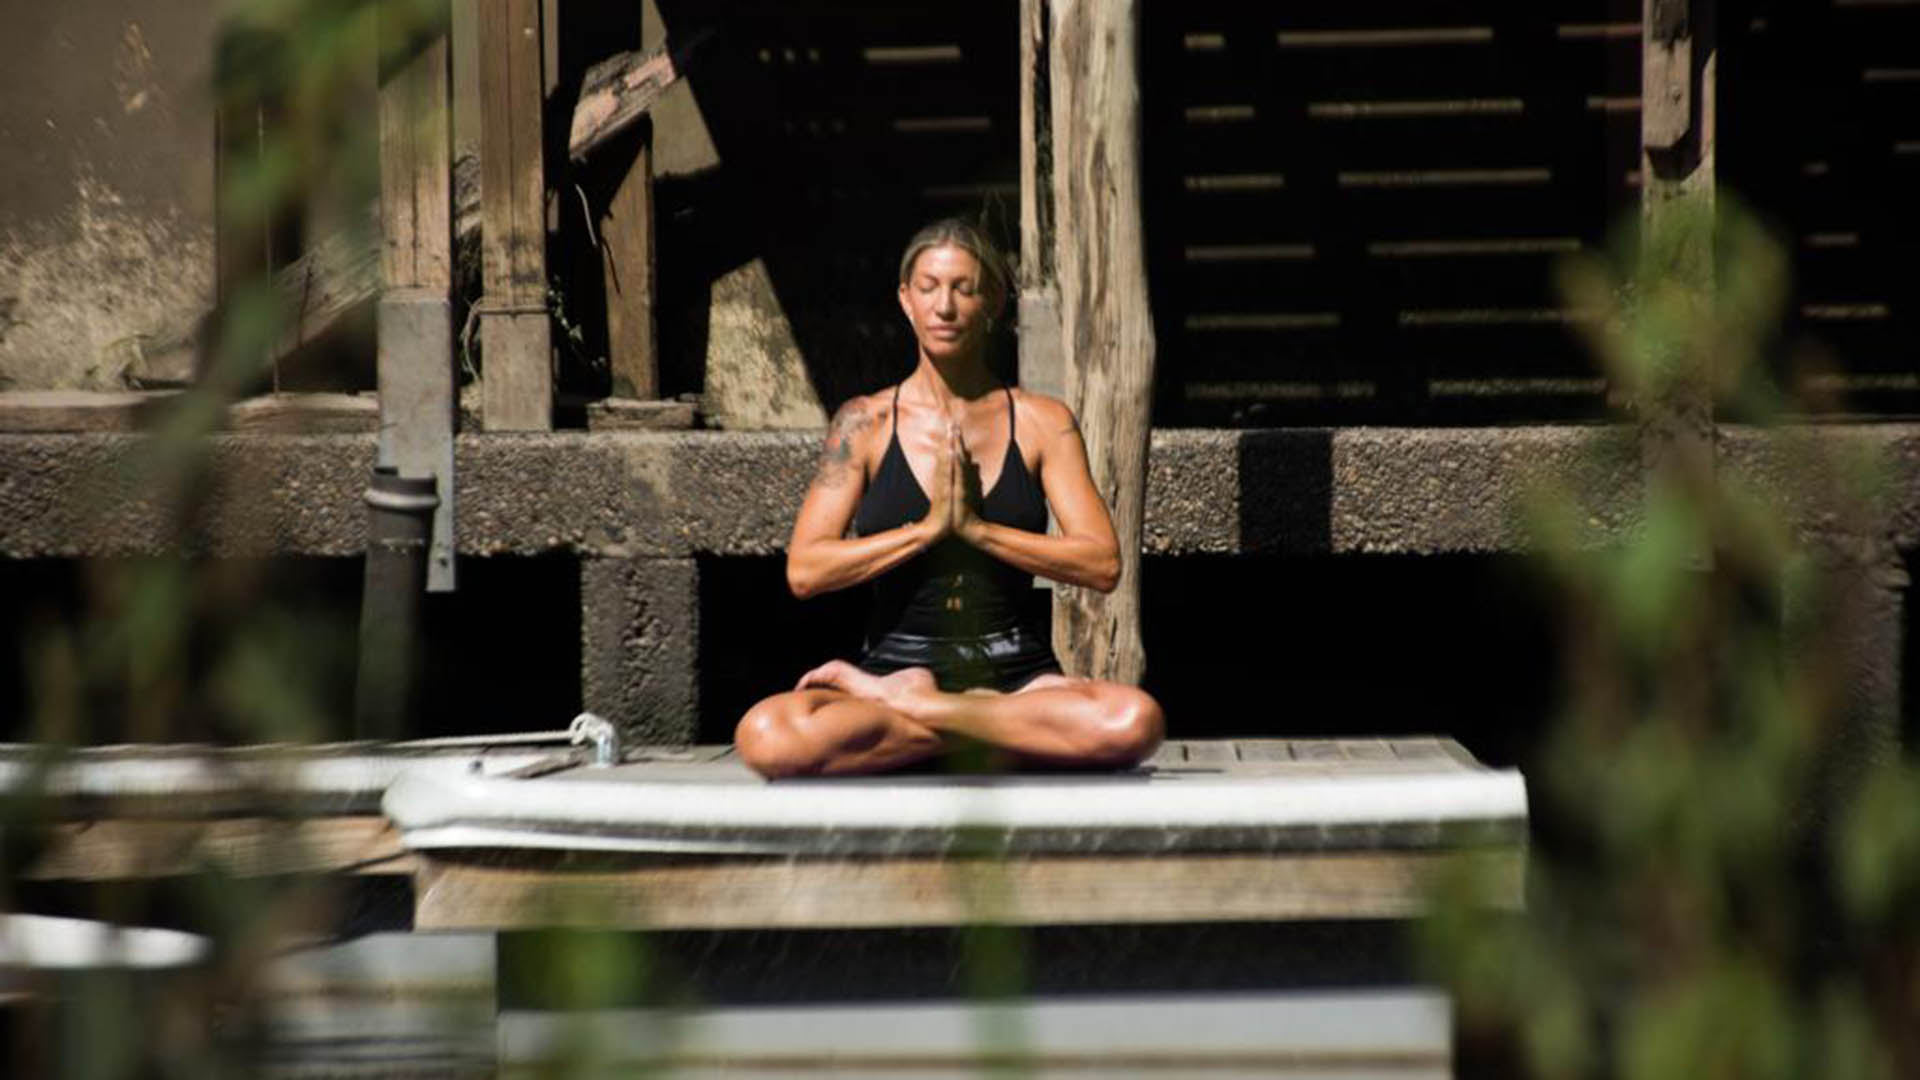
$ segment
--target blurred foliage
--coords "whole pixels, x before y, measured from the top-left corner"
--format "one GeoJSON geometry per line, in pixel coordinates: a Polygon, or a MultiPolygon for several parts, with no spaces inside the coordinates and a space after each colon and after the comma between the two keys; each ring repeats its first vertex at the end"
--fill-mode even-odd
{"type": "Polygon", "coordinates": [[[1524,913],[1494,911],[1482,881],[1447,880],[1421,940],[1456,989],[1462,1030],[1469,1044],[1506,1046],[1505,1060],[1521,1075],[1548,1078],[1894,1077],[1920,1075],[1920,777],[1889,748],[1897,732],[1897,694],[1861,693],[1860,678],[1898,679],[1860,647],[1897,630],[1884,597],[1901,573],[1878,511],[1879,480],[1869,461],[1782,431],[1766,432],[1767,492],[1713,453],[1712,414],[1766,427],[1789,407],[1764,363],[1786,291],[1785,257],[1778,243],[1724,195],[1717,213],[1700,203],[1667,206],[1639,244],[1630,240],[1564,267],[1561,283],[1571,305],[1606,312],[1591,341],[1609,380],[1641,429],[1637,452],[1646,466],[1643,518],[1630,534],[1596,546],[1582,524],[1589,514],[1568,492],[1540,492],[1529,507],[1540,570],[1563,618],[1568,677],[1563,708],[1527,773],[1535,830],[1524,913]],[[1688,454],[1688,435],[1704,435],[1708,454],[1688,454]]]}
{"type": "MultiPolygon", "coordinates": [[[[164,511],[165,551],[95,561],[82,567],[76,607],[35,613],[26,641],[27,711],[16,730],[42,748],[31,781],[0,799],[1,909],[20,912],[47,902],[44,888],[23,876],[52,838],[51,825],[74,810],[44,787],[73,747],[117,743],[308,743],[340,737],[348,719],[328,707],[323,679],[336,674],[354,639],[354,627],[276,602],[272,562],[207,558],[200,533],[210,504],[246,502],[248,491],[216,489],[209,466],[228,404],[265,384],[284,315],[264,257],[254,277],[224,280],[199,380],[174,398],[124,475],[100,476],[90,505],[75,508],[80,520],[114,521],[133,491],[164,511]]],[[[0,1054],[0,1074],[83,1077],[256,1075],[266,1052],[265,973],[290,943],[328,935],[342,918],[338,882],[305,875],[238,877],[207,864],[184,874],[141,878],[67,892],[57,906],[69,913],[122,925],[160,921],[190,929],[209,941],[207,961],[190,969],[152,972],[115,969],[42,979],[35,992],[56,1005],[16,1012],[0,1054]]],[[[261,222],[333,207],[365,207],[378,193],[377,126],[349,87],[443,28],[445,5],[413,0],[232,0],[223,10],[210,85],[222,123],[249,136],[225,139],[219,167],[221,228],[245,231],[261,222]]],[[[287,792],[269,785],[240,793],[240,814],[269,822],[268,844],[282,854],[298,847],[299,816],[287,792]]],[[[344,213],[343,227],[366,229],[366,214],[344,213]]],[[[109,804],[87,807],[92,816],[126,815],[109,804]]]]}

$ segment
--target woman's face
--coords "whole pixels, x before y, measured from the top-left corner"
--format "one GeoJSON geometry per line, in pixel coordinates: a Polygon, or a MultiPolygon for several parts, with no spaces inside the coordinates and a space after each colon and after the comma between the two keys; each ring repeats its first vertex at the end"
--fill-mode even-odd
{"type": "Polygon", "coordinates": [[[945,245],[926,248],[916,257],[907,280],[899,286],[899,299],[922,351],[931,358],[941,358],[977,349],[985,338],[991,317],[996,315],[1002,299],[985,280],[978,258],[963,248],[945,245]]]}

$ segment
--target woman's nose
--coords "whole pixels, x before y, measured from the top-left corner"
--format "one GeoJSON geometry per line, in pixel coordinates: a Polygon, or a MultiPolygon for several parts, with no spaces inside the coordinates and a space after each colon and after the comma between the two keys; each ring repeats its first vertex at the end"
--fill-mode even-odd
{"type": "Polygon", "coordinates": [[[936,295],[935,312],[943,317],[950,317],[955,311],[954,296],[952,290],[940,290],[936,295]]]}

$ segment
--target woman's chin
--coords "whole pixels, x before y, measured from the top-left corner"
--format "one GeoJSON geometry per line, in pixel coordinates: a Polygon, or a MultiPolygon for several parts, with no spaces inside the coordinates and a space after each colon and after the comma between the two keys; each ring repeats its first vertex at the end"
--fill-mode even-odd
{"type": "Polygon", "coordinates": [[[921,351],[932,360],[939,361],[960,358],[977,350],[976,344],[964,335],[956,338],[924,337],[920,340],[921,351]]]}

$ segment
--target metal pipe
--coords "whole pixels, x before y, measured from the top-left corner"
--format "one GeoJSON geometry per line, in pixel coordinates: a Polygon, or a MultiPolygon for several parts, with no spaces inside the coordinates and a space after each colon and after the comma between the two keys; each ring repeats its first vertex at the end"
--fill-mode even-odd
{"type": "Polygon", "coordinates": [[[377,466],[364,497],[370,511],[362,604],[354,736],[361,739],[391,740],[403,736],[406,718],[413,712],[417,693],[421,598],[427,580],[427,550],[434,511],[439,504],[434,478],[400,477],[392,466],[377,466]]]}

